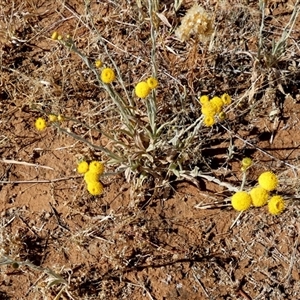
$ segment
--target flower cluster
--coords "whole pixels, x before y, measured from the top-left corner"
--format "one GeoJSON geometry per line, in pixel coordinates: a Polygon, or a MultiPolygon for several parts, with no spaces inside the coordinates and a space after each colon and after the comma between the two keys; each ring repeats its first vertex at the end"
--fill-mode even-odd
{"type": "Polygon", "coordinates": [[[53,40],[56,40],[64,44],[69,47],[72,47],[73,43],[74,43],[70,35],[69,34],[65,35],[61,35],[59,32],[55,31],[54,31],[51,36],[52,41],[53,40]]]}
{"type": "MultiPolygon", "coordinates": [[[[35,125],[35,127],[38,131],[42,131],[47,127],[47,123],[45,119],[41,117],[40,117],[38,118],[37,118],[34,125],[35,125]]],[[[60,122],[64,121],[64,117],[61,115],[49,114],[48,117],[49,122],[53,123],[54,122],[60,122]]]]}
{"type": "Polygon", "coordinates": [[[60,115],[50,114],[48,116],[48,120],[51,122],[61,122],[65,120],[65,119],[62,115],[58,114],[60,115]]]}
{"type": "Polygon", "coordinates": [[[201,104],[201,111],[204,116],[204,124],[208,127],[213,126],[215,123],[215,118],[217,115],[220,120],[226,119],[226,115],[223,111],[224,106],[229,105],[231,102],[231,97],[227,94],[226,93],[219,97],[215,96],[210,100],[208,96],[206,95],[201,96],[199,100],[201,104]]]}
{"type": "Polygon", "coordinates": [[[103,192],[103,186],[101,182],[100,181],[100,176],[103,174],[104,170],[104,166],[102,162],[96,161],[92,161],[89,163],[85,161],[81,161],[77,166],[77,170],[79,174],[84,174],[84,180],[86,184],[87,189],[90,194],[94,196],[101,195],[103,192]]]}
{"type": "Polygon", "coordinates": [[[156,88],[158,86],[158,82],[156,78],[152,77],[151,77],[146,80],[147,81],[142,81],[138,83],[135,87],[135,93],[137,97],[142,98],[146,98],[149,94],[151,90],[156,88]]]}
{"type": "Polygon", "coordinates": [[[270,192],[275,190],[278,185],[278,180],[277,176],[273,173],[269,171],[263,173],[259,176],[258,181],[259,185],[251,189],[248,194],[246,191],[239,191],[234,194],[231,199],[231,203],[233,208],[238,211],[243,211],[249,209],[252,204],[255,207],[261,207],[268,204],[268,210],[270,214],[275,215],[279,214],[283,211],[285,207],[285,203],[282,197],[278,195],[272,196],[270,199],[270,192]]]}

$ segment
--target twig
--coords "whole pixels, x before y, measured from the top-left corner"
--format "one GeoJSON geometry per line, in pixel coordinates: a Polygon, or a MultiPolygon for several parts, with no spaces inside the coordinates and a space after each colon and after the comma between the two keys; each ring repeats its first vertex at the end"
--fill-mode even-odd
{"type": "Polygon", "coordinates": [[[237,222],[241,216],[243,212],[244,211],[241,211],[236,218],[230,227],[229,230],[231,230],[237,222]]]}
{"type": "Polygon", "coordinates": [[[69,231],[71,230],[64,225],[62,223],[60,219],[59,214],[55,208],[54,208],[50,202],[49,203],[49,204],[56,219],[59,226],[64,229],[68,231],[69,231]]]}
{"type": "Polygon", "coordinates": [[[227,200],[223,200],[221,201],[216,201],[212,203],[204,204],[200,205],[202,204],[197,204],[195,207],[195,208],[200,209],[214,209],[218,208],[229,207],[231,206],[230,202],[225,201],[227,200]]]}
{"type": "Polygon", "coordinates": [[[298,250],[299,239],[298,237],[294,244],[294,248],[292,253],[290,261],[289,268],[286,275],[285,276],[282,280],[282,282],[283,282],[289,279],[290,276],[293,268],[294,263],[297,250],[298,250]]]}
{"type": "Polygon", "coordinates": [[[11,164],[18,164],[27,166],[43,168],[47,169],[54,170],[52,167],[36,164],[26,162],[22,161],[18,161],[14,160],[6,159],[3,158],[2,160],[4,163],[11,164]]]}
{"type": "Polygon", "coordinates": [[[195,273],[194,269],[192,269],[193,273],[193,276],[196,282],[199,284],[203,291],[205,295],[209,300],[210,298],[210,297],[203,284],[200,280],[195,273]]]}
{"type": "Polygon", "coordinates": [[[16,181],[10,181],[8,180],[0,181],[0,184],[24,184],[41,183],[52,183],[56,182],[63,181],[76,178],[81,178],[82,176],[78,175],[80,176],[73,176],[60,178],[45,180],[40,180],[16,181]]]}

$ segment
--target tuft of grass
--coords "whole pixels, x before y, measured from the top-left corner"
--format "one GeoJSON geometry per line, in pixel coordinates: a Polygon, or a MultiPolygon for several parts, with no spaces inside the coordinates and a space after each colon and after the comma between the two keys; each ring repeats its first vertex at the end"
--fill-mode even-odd
{"type": "Polygon", "coordinates": [[[280,37],[276,42],[274,38],[271,42],[271,49],[269,50],[264,40],[264,27],[265,17],[266,1],[260,0],[259,5],[261,13],[261,22],[259,34],[258,57],[259,60],[264,59],[267,68],[276,67],[281,59],[283,59],[286,53],[287,42],[293,30],[300,11],[299,1],[296,2],[289,20],[283,29],[280,37]]]}

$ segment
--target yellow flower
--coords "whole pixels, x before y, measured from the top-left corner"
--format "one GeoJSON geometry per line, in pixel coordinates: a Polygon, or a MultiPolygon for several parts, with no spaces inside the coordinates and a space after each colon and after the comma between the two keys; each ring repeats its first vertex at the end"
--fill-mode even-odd
{"type": "Polygon", "coordinates": [[[61,115],[58,115],[57,119],[59,122],[63,122],[65,118],[61,115]]]}
{"type": "Polygon", "coordinates": [[[86,161],[82,161],[78,164],[77,169],[78,173],[83,174],[84,174],[89,170],[89,166],[87,162],[86,161]]]}
{"type": "Polygon", "coordinates": [[[60,35],[58,35],[57,40],[63,40],[63,37],[60,35]]]}
{"type": "Polygon", "coordinates": [[[231,97],[226,93],[224,93],[221,97],[222,100],[224,105],[228,105],[231,104],[231,97]]]}
{"type": "Polygon", "coordinates": [[[206,115],[204,119],[204,124],[208,127],[210,127],[214,125],[215,124],[215,120],[213,116],[209,115],[206,115]]]}
{"type": "Polygon", "coordinates": [[[246,171],[252,164],[252,159],[248,157],[244,157],[246,158],[243,158],[241,162],[242,166],[241,170],[244,171],[246,171]]]}
{"type": "Polygon", "coordinates": [[[45,119],[40,117],[41,118],[36,119],[35,124],[36,129],[40,131],[44,130],[47,126],[46,123],[45,119]]]}
{"type": "Polygon", "coordinates": [[[268,209],[271,214],[274,215],[280,214],[285,208],[285,203],[282,197],[280,196],[274,196],[269,200],[268,205],[268,209]]]}
{"type": "Polygon", "coordinates": [[[269,195],[268,191],[259,186],[258,187],[254,187],[249,193],[252,199],[252,203],[255,207],[259,207],[264,206],[267,202],[269,195]]]}
{"type": "Polygon", "coordinates": [[[205,103],[208,103],[209,101],[209,97],[206,95],[202,95],[199,100],[202,105],[205,103]]]}
{"type": "Polygon", "coordinates": [[[150,89],[153,89],[157,87],[158,85],[158,80],[156,78],[152,77],[151,77],[147,79],[147,83],[150,89]]]}
{"type": "Polygon", "coordinates": [[[59,35],[57,31],[54,31],[52,34],[51,39],[53,40],[57,40],[59,35]]]}
{"type": "Polygon", "coordinates": [[[91,182],[98,182],[99,180],[99,174],[96,173],[91,171],[92,170],[90,170],[86,172],[84,176],[84,179],[87,184],[91,182]]]}
{"type": "Polygon", "coordinates": [[[251,205],[252,200],[250,195],[246,192],[244,191],[238,191],[233,195],[231,199],[231,203],[234,209],[238,211],[243,211],[249,209],[251,205]]]}
{"type": "Polygon", "coordinates": [[[150,88],[148,84],[146,84],[148,83],[143,81],[141,82],[140,82],[136,85],[135,90],[135,94],[140,98],[145,98],[149,95],[150,91],[150,88]]]}
{"type": "Polygon", "coordinates": [[[114,71],[110,68],[104,68],[101,73],[101,76],[100,77],[103,82],[107,84],[111,83],[114,79],[115,81],[115,75],[114,71]]]}
{"type": "Polygon", "coordinates": [[[89,166],[89,170],[94,173],[98,174],[99,176],[103,174],[104,170],[104,166],[102,162],[97,161],[94,161],[90,162],[89,166]]]}
{"type": "Polygon", "coordinates": [[[224,121],[222,120],[226,119],[227,116],[225,112],[223,111],[221,111],[218,116],[221,121],[224,121]]]}
{"type": "Polygon", "coordinates": [[[272,172],[268,171],[263,173],[259,176],[258,181],[259,185],[263,188],[268,191],[272,191],[277,188],[278,183],[278,179],[276,175],[272,172]]]}
{"type": "Polygon", "coordinates": [[[96,68],[101,68],[102,66],[102,61],[100,60],[96,60],[95,63],[96,68]]]}
{"type": "Polygon", "coordinates": [[[49,121],[52,122],[56,122],[58,120],[57,116],[53,114],[49,114],[48,117],[49,121]]]}
{"type": "Polygon", "coordinates": [[[90,194],[94,196],[101,195],[103,192],[103,186],[101,182],[89,182],[87,185],[87,189],[90,194]]]}
{"type": "Polygon", "coordinates": [[[210,103],[214,104],[216,108],[216,113],[220,113],[222,110],[224,104],[223,103],[222,99],[219,97],[215,97],[217,96],[213,97],[210,101],[210,103]]]}
{"type": "Polygon", "coordinates": [[[210,102],[211,101],[204,103],[203,104],[201,108],[201,111],[203,115],[208,115],[212,116],[216,114],[217,110],[217,108],[215,104],[210,102]]]}

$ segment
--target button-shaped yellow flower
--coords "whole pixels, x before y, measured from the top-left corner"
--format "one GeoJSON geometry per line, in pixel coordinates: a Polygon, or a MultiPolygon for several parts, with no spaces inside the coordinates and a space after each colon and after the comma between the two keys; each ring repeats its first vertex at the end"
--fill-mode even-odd
{"type": "Polygon", "coordinates": [[[215,104],[210,101],[209,102],[203,103],[202,108],[201,106],[201,111],[203,115],[207,115],[214,116],[216,114],[217,110],[217,108],[215,104]]]}
{"type": "Polygon", "coordinates": [[[57,120],[57,116],[53,114],[49,114],[48,117],[49,121],[52,122],[56,122],[57,120]]]}
{"type": "Polygon", "coordinates": [[[99,174],[96,173],[91,171],[92,170],[89,170],[85,173],[84,178],[84,179],[87,184],[91,182],[98,182],[99,180],[99,174]]]}
{"type": "Polygon", "coordinates": [[[252,163],[252,159],[248,157],[246,157],[242,159],[241,163],[242,167],[241,165],[241,169],[244,173],[250,166],[251,168],[252,163]]]}
{"type": "Polygon", "coordinates": [[[57,31],[54,31],[52,34],[51,39],[53,40],[57,40],[59,35],[57,31]]]}
{"type": "Polygon", "coordinates": [[[269,195],[268,191],[259,186],[258,187],[254,187],[249,193],[252,199],[252,203],[255,207],[259,207],[264,206],[267,202],[269,195]]]}
{"type": "Polygon", "coordinates": [[[232,196],[231,201],[232,206],[235,210],[239,211],[243,211],[249,209],[251,205],[252,201],[251,197],[247,192],[243,191],[238,191],[232,196]]]}
{"type": "Polygon", "coordinates": [[[208,127],[210,127],[214,125],[215,124],[215,120],[213,116],[209,115],[206,115],[204,119],[204,124],[208,127]]]}
{"type": "Polygon", "coordinates": [[[264,172],[259,176],[258,181],[259,185],[263,188],[268,191],[272,191],[275,190],[278,184],[278,180],[277,176],[272,172],[268,171],[266,172],[264,172]]]}
{"type": "Polygon", "coordinates": [[[85,161],[83,161],[79,163],[77,167],[77,170],[79,174],[85,174],[89,169],[89,164],[85,161]]]}
{"type": "Polygon", "coordinates": [[[103,82],[107,84],[111,83],[115,79],[115,75],[114,71],[110,68],[104,68],[101,73],[100,77],[102,81],[103,82]]]}
{"type": "Polygon", "coordinates": [[[214,97],[210,100],[210,103],[214,104],[216,108],[216,113],[220,113],[222,111],[224,103],[223,105],[223,103],[222,99],[219,97],[216,96],[214,97]]]}
{"type": "Polygon", "coordinates": [[[89,170],[94,173],[98,174],[99,176],[103,174],[104,170],[104,166],[102,162],[97,161],[94,161],[90,162],[89,166],[89,170]]]}
{"type": "Polygon", "coordinates": [[[102,66],[102,61],[98,59],[98,60],[95,61],[95,64],[96,68],[101,68],[102,66]]]}
{"type": "Polygon", "coordinates": [[[101,182],[89,182],[87,185],[87,189],[90,194],[94,196],[101,195],[103,192],[103,186],[101,182]]]}
{"type": "Polygon", "coordinates": [[[150,91],[150,88],[148,84],[146,84],[148,83],[143,81],[141,82],[140,82],[136,85],[135,90],[135,94],[140,98],[145,98],[149,95],[150,91]]]}
{"type": "Polygon", "coordinates": [[[280,214],[285,208],[285,203],[282,197],[280,196],[274,196],[269,200],[268,205],[268,209],[271,214],[274,215],[280,214]]]}
{"type": "Polygon", "coordinates": [[[147,83],[150,89],[155,89],[158,85],[158,80],[156,78],[152,77],[151,77],[147,79],[147,83]]]}
{"type": "Polygon", "coordinates": [[[241,162],[242,166],[242,167],[247,168],[249,168],[252,164],[252,159],[248,157],[244,157],[246,158],[243,158],[241,162]]]}
{"type": "Polygon", "coordinates": [[[209,101],[209,97],[206,95],[202,95],[199,100],[199,101],[203,106],[204,103],[208,103],[209,101]]]}
{"type": "Polygon", "coordinates": [[[231,104],[231,97],[226,93],[224,93],[221,97],[222,100],[224,105],[228,105],[231,104]]]}
{"type": "Polygon", "coordinates": [[[36,119],[35,124],[36,129],[40,131],[44,130],[47,126],[45,119],[40,117],[41,118],[36,119]]]}
{"type": "Polygon", "coordinates": [[[219,120],[222,121],[226,119],[227,115],[224,111],[221,111],[218,116],[219,120]]]}
{"type": "Polygon", "coordinates": [[[57,119],[59,122],[63,122],[65,120],[64,116],[60,115],[59,116],[58,114],[57,119]]]}

